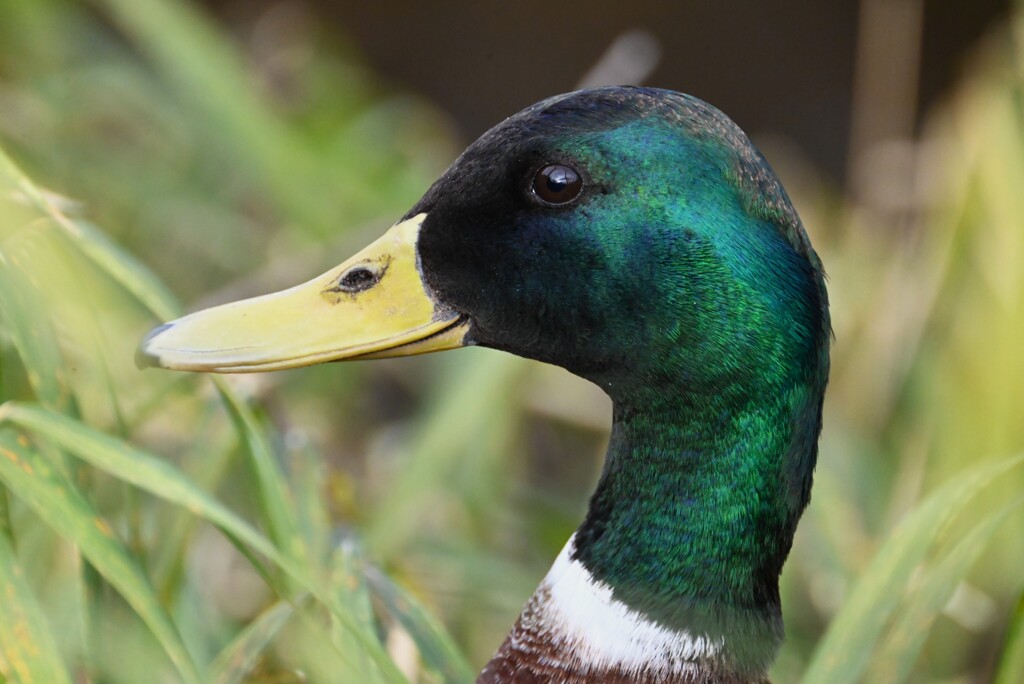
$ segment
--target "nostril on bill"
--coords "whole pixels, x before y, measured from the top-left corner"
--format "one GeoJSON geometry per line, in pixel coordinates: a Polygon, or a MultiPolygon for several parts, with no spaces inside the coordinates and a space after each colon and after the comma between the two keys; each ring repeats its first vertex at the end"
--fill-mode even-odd
{"type": "Polygon", "coordinates": [[[380,279],[383,274],[383,269],[374,268],[368,265],[358,265],[351,268],[339,277],[335,290],[352,294],[364,291],[374,286],[380,279]]]}

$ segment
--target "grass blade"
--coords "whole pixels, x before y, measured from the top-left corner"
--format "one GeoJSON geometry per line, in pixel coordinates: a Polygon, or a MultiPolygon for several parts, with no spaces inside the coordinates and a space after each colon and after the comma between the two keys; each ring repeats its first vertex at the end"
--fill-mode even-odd
{"type": "MultiPolygon", "coordinates": [[[[361,551],[354,540],[344,539],[335,550],[330,584],[337,611],[352,615],[358,620],[372,629],[377,628],[367,584],[366,567],[361,551]]],[[[353,669],[359,673],[360,679],[368,684],[377,684],[380,680],[379,674],[367,657],[359,657],[352,665],[353,669]]],[[[342,652],[353,652],[351,636],[336,623],[332,626],[331,639],[342,652]]]]}
{"type": "Polygon", "coordinates": [[[0,148],[0,193],[15,193],[16,197],[27,202],[38,214],[49,218],[80,248],[85,255],[161,319],[168,320],[180,315],[180,306],[172,295],[152,273],[102,233],[87,222],[70,218],[56,204],[49,195],[35,185],[0,148]]]}
{"type": "Polygon", "coordinates": [[[1010,623],[994,679],[994,684],[1017,684],[1024,681],[1024,594],[1023,592],[1015,607],[1010,623]]]}
{"type": "MultiPolygon", "coordinates": [[[[163,72],[201,116],[213,124],[221,141],[229,146],[232,156],[275,200],[283,213],[305,227],[323,235],[337,227],[336,205],[310,189],[321,185],[320,166],[312,150],[277,118],[253,89],[241,55],[232,43],[216,32],[211,22],[190,3],[161,0],[97,0],[107,13],[152,60],[159,71],[163,72]]],[[[330,187],[335,194],[340,191],[353,200],[367,195],[358,178],[347,173],[330,187]]]]}
{"type": "Polygon", "coordinates": [[[408,442],[412,451],[399,479],[390,486],[387,494],[376,505],[365,533],[366,545],[376,557],[389,557],[414,536],[421,521],[426,499],[441,489],[455,468],[458,460],[473,443],[478,426],[488,424],[487,417],[507,410],[507,396],[527,365],[522,359],[509,355],[495,355],[484,353],[471,358],[449,385],[441,390],[436,407],[424,420],[415,434],[408,442]]]}
{"type": "Polygon", "coordinates": [[[56,334],[50,319],[39,313],[46,310],[39,300],[36,289],[27,280],[28,274],[19,267],[17,257],[9,254],[9,241],[5,241],[0,252],[0,315],[23,365],[34,395],[43,403],[54,408],[70,410],[73,403],[65,373],[65,366],[58,347],[56,334]]]}
{"type": "Polygon", "coordinates": [[[12,525],[11,525],[8,494],[6,488],[0,488],[0,538],[4,539],[9,543],[13,542],[14,538],[12,525]]]}
{"type": "Polygon", "coordinates": [[[0,534],[0,594],[3,598],[0,602],[0,674],[9,681],[24,684],[70,684],[70,679],[45,618],[23,576],[12,549],[4,535],[0,534]]]}
{"type": "MultiPolygon", "coordinates": [[[[153,581],[162,599],[168,601],[179,589],[185,577],[185,568],[189,544],[192,540],[197,525],[203,518],[191,514],[189,510],[179,507],[166,517],[162,518],[162,544],[154,551],[150,565],[153,581]]],[[[216,491],[226,474],[233,455],[236,441],[233,435],[222,438],[214,437],[210,432],[199,429],[195,431],[196,445],[181,461],[193,463],[189,475],[196,489],[203,492],[216,491]]]]}
{"type": "Polygon", "coordinates": [[[298,531],[298,524],[294,511],[294,506],[283,475],[273,451],[264,433],[260,428],[252,411],[237,395],[229,391],[224,378],[213,378],[239,434],[244,438],[260,491],[260,502],[263,508],[272,541],[292,558],[300,558],[302,539],[298,531]]]}
{"type": "Polygon", "coordinates": [[[230,643],[216,658],[210,668],[207,681],[213,684],[237,684],[243,680],[257,664],[259,657],[278,633],[294,615],[297,606],[286,602],[278,602],[259,616],[230,643]]]}
{"type": "MultiPolygon", "coordinates": [[[[0,407],[0,423],[9,423],[39,434],[96,467],[137,486],[156,496],[179,505],[219,527],[231,539],[237,539],[269,559],[305,590],[317,597],[327,607],[335,605],[324,593],[322,589],[292,557],[282,552],[248,523],[190,482],[182,473],[166,462],[66,416],[38,406],[9,402],[0,407]]],[[[350,615],[333,610],[333,614],[355,637],[364,651],[371,656],[390,681],[405,681],[377,640],[350,615]]],[[[286,598],[288,593],[279,587],[274,587],[286,598]]]]}
{"type": "Polygon", "coordinates": [[[58,224],[79,249],[105,273],[163,321],[169,320],[181,315],[182,309],[177,300],[155,275],[100,231],[86,221],[69,219],[49,203],[46,208],[50,216],[58,219],[58,224]]]}
{"type": "Polygon", "coordinates": [[[106,520],[99,516],[77,488],[51,468],[49,464],[34,451],[20,443],[12,432],[4,431],[0,433],[0,480],[56,532],[78,546],[85,557],[123,597],[148,627],[184,681],[188,683],[200,681],[197,670],[168,614],[159,603],[153,590],[139,566],[115,536],[106,520]]]}
{"type": "Polygon", "coordinates": [[[997,477],[1024,462],[1024,457],[1019,456],[971,470],[935,491],[902,522],[878,552],[858,582],[818,646],[803,679],[803,684],[852,684],[860,680],[886,622],[895,609],[912,574],[934,543],[940,538],[947,527],[974,497],[997,477]]]}
{"type": "Polygon", "coordinates": [[[0,422],[6,422],[37,433],[100,469],[187,509],[193,513],[224,529],[260,553],[276,562],[282,561],[276,548],[260,533],[208,494],[195,486],[169,463],[128,445],[115,438],[93,429],[71,418],[38,406],[10,402],[0,407],[0,422]]]}
{"type": "Polygon", "coordinates": [[[367,570],[366,576],[374,593],[381,601],[389,613],[394,616],[412,637],[417,646],[424,661],[429,667],[439,673],[443,681],[451,683],[468,683],[473,681],[476,673],[468,664],[438,621],[431,614],[415,597],[378,570],[372,568],[367,570]]]}
{"type": "Polygon", "coordinates": [[[947,555],[934,563],[922,580],[910,589],[910,597],[901,605],[894,624],[886,633],[882,646],[874,657],[867,677],[867,681],[882,681],[896,683],[906,681],[926,641],[933,623],[949,600],[958,586],[1009,514],[1020,507],[1022,501],[1018,500],[1003,510],[988,516],[967,533],[947,555]]]}

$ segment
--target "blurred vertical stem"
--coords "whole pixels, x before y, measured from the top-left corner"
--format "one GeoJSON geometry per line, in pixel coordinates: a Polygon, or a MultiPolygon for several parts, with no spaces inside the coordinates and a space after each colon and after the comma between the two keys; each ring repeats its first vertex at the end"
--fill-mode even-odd
{"type": "Polygon", "coordinates": [[[384,497],[375,506],[364,533],[366,545],[378,558],[389,558],[414,537],[422,522],[426,499],[444,489],[459,459],[473,451],[477,425],[487,425],[508,408],[508,397],[527,362],[510,354],[497,355],[484,353],[463,363],[460,373],[439,389],[432,410],[407,442],[409,451],[405,466],[384,497]]]}
{"type": "Polygon", "coordinates": [[[13,528],[10,518],[9,500],[6,487],[0,487],[0,536],[2,536],[14,547],[14,542],[13,528]]]}
{"type": "Polygon", "coordinates": [[[1011,616],[1010,623],[994,679],[994,684],[1018,684],[1024,680],[1024,593],[1022,593],[1011,616]]]}
{"type": "Polygon", "coordinates": [[[252,409],[230,390],[228,382],[223,378],[214,377],[213,381],[249,454],[249,462],[257,479],[260,494],[259,498],[271,538],[275,544],[289,559],[298,560],[302,558],[305,542],[299,533],[293,497],[279,462],[265,432],[258,423],[252,409]]]}
{"type": "Polygon", "coordinates": [[[341,164],[324,169],[314,151],[279,119],[253,89],[251,74],[239,52],[192,3],[163,0],[92,0],[113,19],[194,107],[214,125],[219,137],[238,161],[237,169],[247,169],[257,183],[268,192],[284,215],[296,221],[299,227],[322,236],[337,230],[339,205],[344,206],[350,219],[356,197],[365,197],[370,190],[341,164]]]}
{"type": "Polygon", "coordinates": [[[0,682],[5,681],[2,673],[6,673],[20,683],[44,682],[48,684],[70,684],[70,680],[51,628],[25,577],[25,572],[10,544],[0,537],[0,590],[4,599],[0,605],[0,682]]]}
{"type": "MultiPolygon", "coordinates": [[[[366,582],[366,571],[364,558],[356,540],[350,538],[342,540],[337,546],[332,557],[329,582],[331,597],[336,602],[336,610],[353,616],[356,621],[372,629],[376,629],[376,620],[366,582]]],[[[360,673],[365,684],[377,684],[382,681],[381,673],[370,658],[358,648],[351,631],[333,619],[329,636],[340,652],[353,654],[351,666],[353,670],[360,673]]]]}
{"type": "MultiPolygon", "coordinates": [[[[858,26],[848,162],[848,180],[856,197],[863,202],[867,185],[879,171],[877,163],[865,164],[866,155],[886,141],[910,141],[913,135],[917,110],[919,72],[923,27],[923,0],[861,0],[858,26]]],[[[881,181],[885,183],[901,182],[891,187],[902,188],[908,181],[889,172],[881,181]]],[[[897,169],[883,169],[891,172],[897,169]]]]}

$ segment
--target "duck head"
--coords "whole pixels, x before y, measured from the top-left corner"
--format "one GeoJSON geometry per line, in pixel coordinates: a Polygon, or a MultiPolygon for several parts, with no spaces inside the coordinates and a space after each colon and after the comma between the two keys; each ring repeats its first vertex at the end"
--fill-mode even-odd
{"type": "Polygon", "coordinates": [[[286,291],[205,310],[154,329],[140,347],[140,363],[184,370],[220,372],[266,371],[345,359],[408,355],[466,345],[482,345],[562,366],[605,387],[613,397],[667,384],[698,392],[774,380],[805,370],[827,328],[827,303],[820,264],[778,180],[740,130],[719,111],[695,98],[657,89],[612,87],[574,93],[545,100],[500,123],[469,147],[411,210],[380,240],[322,276],[286,291]]]}
{"type": "Polygon", "coordinates": [[[586,519],[563,553],[561,575],[545,579],[546,599],[534,598],[488,671],[495,682],[523,665],[514,651],[542,631],[561,634],[562,652],[575,643],[575,656],[556,657],[537,646],[533,664],[575,661],[575,672],[627,673],[664,672],[703,659],[710,669],[756,679],[767,669],[782,634],[777,582],[798,519],[808,500],[828,369],[829,317],[822,267],[778,179],[746,137],[724,114],[695,98],[664,90],[618,87],[577,92],[542,101],[499,124],[470,146],[385,237],[333,270],[291,290],[201,311],[155,329],[142,344],[139,355],[145,364],[188,370],[247,373],[329,361],[407,355],[470,345],[491,347],[563,367],[604,387],[615,403],[615,419],[606,466],[586,519]],[[588,582],[600,605],[617,606],[657,629],[604,638],[573,616],[565,582],[588,582]],[[635,655],[646,650],[669,659],[656,667],[635,655]],[[616,656],[615,639],[644,643],[616,656]]]}

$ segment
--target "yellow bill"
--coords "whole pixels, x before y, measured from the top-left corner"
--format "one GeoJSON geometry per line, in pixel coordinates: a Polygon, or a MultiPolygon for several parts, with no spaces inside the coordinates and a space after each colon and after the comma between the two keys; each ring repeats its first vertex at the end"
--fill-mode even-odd
{"type": "Polygon", "coordinates": [[[184,370],[235,373],[285,369],[350,358],[378,358],[419,354],[463,346],[468,323],[465,317],[437,302],[423,281],[418,268],[416,248],[420,227],[427,214],[421,214],[393,226],[387,233],[352,258],[311,281],[283,291],[199,311],[154,329],[143,341],[138,353],[139,365],[184,370]]]}

